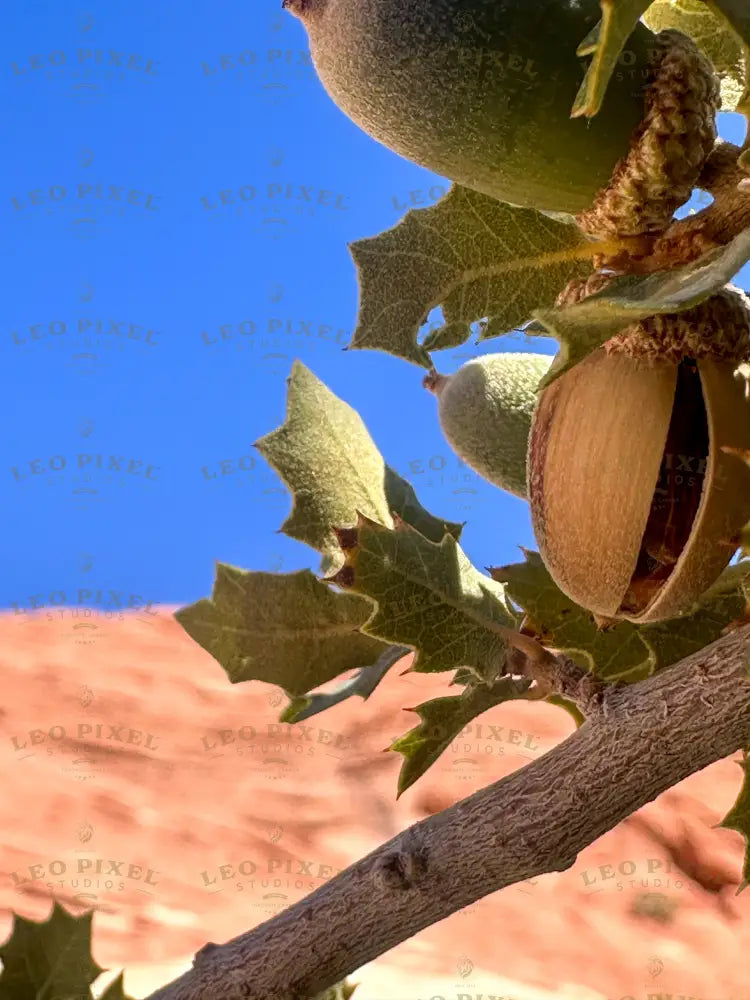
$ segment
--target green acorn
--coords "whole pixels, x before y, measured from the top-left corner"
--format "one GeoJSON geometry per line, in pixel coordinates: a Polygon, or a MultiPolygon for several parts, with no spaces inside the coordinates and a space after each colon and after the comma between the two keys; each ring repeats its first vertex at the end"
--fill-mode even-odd
{"type": "Polygon", "coordinates": [[[689,38],[673,30],[656,35],[640,22],[627,40],[599,112],[591,118],[570,116],[588,61],[578,57],[575,50],[603,18],[599,0],[284,0],[283,5],[302,20],[308,33],[313,61],[322,83],[336,104],[372,137],[403,156],[458,183],[511,204],[552,212],[588,213],[581,227],[593,235],[640,233],[664,227],[676,208],[687,200],[716,138],[715,116],[720,100],[714,69],[689,38]]]}
{"type": "Polygon", "coordinates": [[[444,435],[456,453],[475,471],[486,480],[521,498],[527,497],[526,478],[526,457],[533,413],[537,400],[536,391],[540,381],[549,368],[553,358],[545,355],[507,352],[486,355],[465,363],[454,375],[446,376],[434,373],[425,377],[423,385],[437,396],[439,403],[439,418],[444,435]]]}

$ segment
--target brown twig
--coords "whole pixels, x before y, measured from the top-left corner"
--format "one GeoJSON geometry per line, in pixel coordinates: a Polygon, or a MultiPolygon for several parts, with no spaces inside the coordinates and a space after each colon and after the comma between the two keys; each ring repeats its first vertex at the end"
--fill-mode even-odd
{"type": "Polygon", "coordinates": [[[742,149],[731,143],[719,141],[703,169],[698,186],[714,195],[714,202],[702,211],[683,219],[674,221],[654,242],[648,256],[636,261],[627,269],[632,273],[647,274],[688,264],[713,249],[726,245],[750,226],[750,192],[739,188],[740,183],[749,177],[737,164],[742,149]]]}

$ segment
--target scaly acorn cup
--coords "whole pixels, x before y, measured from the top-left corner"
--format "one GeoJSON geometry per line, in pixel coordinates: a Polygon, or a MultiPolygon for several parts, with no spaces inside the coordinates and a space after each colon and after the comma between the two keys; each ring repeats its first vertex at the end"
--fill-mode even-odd
{"type": "Polygon", "coordinates": [[[401,155],[460,184],[512,204],[551,212],[580,213],[579,226],[593,237],[636,235],[665,228],[677,207],[688,199],[716,139],[715,115],[720,105],[719,85],[712,66],[689,38],[672,29],[656,35],[639,22],[622,52],[599,112],[591,118],[571,118],[571,110],[587,66],[575,50],[603,16],[599,0],[283,0],[283,6],[301,19],[308,33],[313,61],[323,85],[336,104],[369,135],[401,155]]]}
{"type": "MultiPolygon", "coordinates": [[[[750,404],[747,381],[736,370],[750,355],[750,308],[746,296],[729,286],[694,309],[633,324],[543,390],[535,411],[529,443],[528,488],[533,528],[542,557],[555,582],[572,600],[600,617],[646,623],[670,619],[686,612],[715,581],[733,556],[740,530],[750,519],[750,469],[744,461],[722,448],[750,449],[750,404]]],[[[557,301],[569,305],[604,287],[610,279],[596,274],[587,281],[572,281],[557,301]]]]}
{"type": "Polygon", "coordinates": [[[423,385],[437,396],[440,424],[446,438],[453,449],[470,467],[486,480],[522,498],[526,498],[526,459],[532,416],[537,401],[536,392],[540,381],[553,360],[550,356],[522,353],[497,353],[483,356],[465,363],[455,374],[448,376],[433,373],[425,377],[423,385]]]}

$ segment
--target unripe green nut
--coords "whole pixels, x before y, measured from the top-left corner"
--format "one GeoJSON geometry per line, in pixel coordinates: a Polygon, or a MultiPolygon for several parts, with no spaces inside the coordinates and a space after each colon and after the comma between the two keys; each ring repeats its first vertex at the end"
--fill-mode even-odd
{"type": "Polygon", "coordinates": [[[435,374],[425,377],[424,384],[438,397],[440,423],[444,434],[454,451],[475,471],[486,480],[522,498],[526,498],[526,463],[528,442],[539,382],[553,362],[551,356],[522,353],[497,353],[483,356],[466,363],[454,375],[446,376],[435,374]]]}
{"type": "Polygon", "coordinates": [[[468,187],[516,205],[572,213],[589,209],[597,192],[607,185],[619,160],[627,154],[631,138],[644,117],[644,94],[657,50],[656,37],[640,22],[627,41],[599,113],[592,118],[571,118],[571,111],[588,62],[576,56],[576,48],[603,17],[598,0],[325,0],[284,0],[284,6],[303,21],[309,36],[313,62],[322,83],[336,104],[369,135],[410,160],[468,187]]]}

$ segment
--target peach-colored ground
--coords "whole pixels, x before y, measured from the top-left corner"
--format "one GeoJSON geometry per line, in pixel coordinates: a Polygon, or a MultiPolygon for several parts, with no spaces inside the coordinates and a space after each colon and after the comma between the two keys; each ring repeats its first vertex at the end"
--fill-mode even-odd
{"type": "MultiPolygon", "coordinates": [[[[51,894],[100,908],[94,922],[94,958],[107,969],[126,968],[126,988],[140,997],[190,967],[192,954],[207,940],[222,942],[276,913],[402,829],[517,768],[564,738],[574,727],[566,713],[547,705],[513,704],[490,711],[397,803],[394,795],[401,756],[381,751],[416,719],[400,709],[445,692],[446,675],[400,676],[401,664],[366,703],[356,697],[300,726],[276,728],[281,698],[275,689],[259,683],[231,686],[221,668],[160,607],[158,615],[131,614],[118,622],[93,619],[94,628],[60,610],[52,618],[0,615],[2,671],[2,938],[9,933],[12,909],[34,920],[48,915],[51,894]]],[[[739,792],[740,768],[727,759],[688,779],[582,852],[572,869],[501,891],[421,933],[356,973],[357,1000],[425,1000],[433,998],[536,1000],[673,996],[735,1000],[750,998],[750,890],[736,898],[744,842],[736,832],[713,829],[739,792]]]]}

